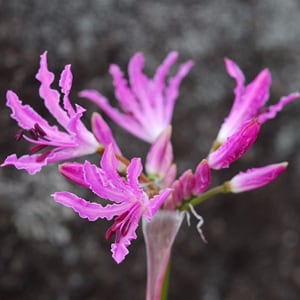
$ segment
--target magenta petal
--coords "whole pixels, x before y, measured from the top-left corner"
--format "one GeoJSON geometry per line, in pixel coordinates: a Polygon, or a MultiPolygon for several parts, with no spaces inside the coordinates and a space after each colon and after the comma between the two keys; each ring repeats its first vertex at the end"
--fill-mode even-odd
{"type": "Polygon", "coordinates": [[[168,187],[172,185],[172,184],[175,180],[176,178],[177,168],[176,164],[172,164],[166,174],[164,179],[163,184],[164,187],[168,187]]]}
{"type": "Polygon", "coordinates": [[[78,213],[81,218],[86,218],[90,221],[94,221],[100,218],[105,218],[110,221],[114,216],[119,215],[127,209],[120,205],[107,205],[104,207],[97,203],[87,201],[71,193],[67,192],[57,192],[53,194],[54,200],[59,203],[67,207],[71,208],[78,213]]]}
{"type": "Polygon", "coordinates": [[[99,113],[94,113],[92,116],[92,130],[98,142],[102,145],[107,146],[110,144],[112,144],[113,149],[115,153],[120,154],[121,154],[121,152],[112,134],[111,130],[108,125],[104,120],[101,115],[97,114],[99,113]]]}
{"type": "Polygon", "coordinates": [[[85,182],[84,177],[83,164],[76,162],[67,162],[59,166],[59,169],[61,173],[63,176],[79,185],[86,187],[89,187],[89,185],[85,182]]]}
{"type": "Polygon", "coordinates": [[[170,69],[175,63],[178,58],[178,53],[175,51],[171,51],[161,65],[158,68],[155,74],[154,79],[155,82],[160,91],[162,91],[165,87],[165,83],[166,77],[168,74],[170,70],[170,69]]]}
{"type": "Polygon", "coordinates": [[[128,86],[127,80],[125,79],[123,74],[119,67],[119,66],[113,64],[113,65],[110,66],[109,71],[112,76],[115,88],[115,93],[116,97],[118,100],[122,109],[126,112],[131,112],[136,117],[134,118],[139,118],[140,113],[140,109],[141,109],[137,101],[132,92],[128,86]]]}
{"type": "Polygon", "coordinates": [[[125,257],[129,252],[127,248],[131,244],[131,240],[135,239],[137,238],[136,233],[137,228],[139,223],[138,223],[140,215],[133,220],[131,220],[128,230],[127,234],[125,236],[121,236],[120,239],[111,245],[111,250],[113,259],[119,264],[120,263],[125,259],[125,257]]]}
{"type": "Polygon", "coordinates": [[[230,164],[238,159],[246,153],[251,147],[255,141],[258,135],[260,128],[260,123],[255,119],[249,122],[248,122],[237,132],[227,139],[227,141],[215,151],[209,154],[208,159],[208,163],[211,168],[216,169],[227,168],[230,164]]]}
{"type": "Polygon", "coordinates": [[[171,121],[174,109],[175,103],[179,94],[179,88],[182,81],[187,75],[193,66],[195,64],[191,61],[188,61],[180,66],[178,72],[174,77],[170,79],[169,84],[170,85],[166,88],[166,92],[165,113],[165,117],[168,123],[172,122],[171,121]]]}
{"type": "Polygon", "coordinates": [[[172,191],[172,189],[163,189],[159,194],[154,196],[153,198],[149,200],[147,207],[147,211],[144,213],[144,217],[148,220],[149,220],[157,213],[159,209],[164,203],[170,195],[172,191]]]}
{"type": "Polygon", "coordinates": [[[110,118],[120,126],[124,128],[129,132],[138,137],[144,140],[148,140],[140,125],[137,121],[129,116],[123,114],[118,111],[117,109],[110,106],[106,98],[96,91],[92,90],[85,90],[79,93],[79,95],[92,101],[98,105],[110,118]]]}
{"type": "Polygon", "coordinates": [[[168,126],[160,135],[155,141],[152,145],[146,159],[146,170],[148,174],[153,175],[157,175],[161,178],[165,177],[172,163],[173,159],[173,152],[172,145],[170,141],[171,135],[171,130],[172,132],[171,126],[168,126]]]}
{"type": "Polygon", "coordinates": [[[243,92],[244,94],[245,86],[244,87],[245,78],[243,73],[241,70],[235,62],[227,58],[225,58],[225,63],[228,74],[236,80],[235,97],[235,104],[237,104],[241,101],[243,92]]]}
{"type": "Polygon", "coordinates": [[[199,195],[206,191],[209,185],[210,185],[211,177],[211,170],[207,161],[208,160],[202,160],[198,166],[197,167],[194,176],[194,181],[193,194],[195,195],[199,195]]]}
{"type": "Polygon", "coordinates": [[[287,96],[283,97],[282,97],[278,103],[269,107],[266,112],[261,113],[258,117],[258,121],[261,123],[263,123],[271,119],[275,118],[278,112],[279,112],[289,103],[300,97],[300,93],[293,93],[287,96]]]}
{"type": "Polygon", "coordinates": [[[11,117],[17,121],[19,126],[22,128],[29,130],[34,127],[36,123],[40,125],[43,128],[47,128],[47,130],[51,129],[49,130],[57,131],[57,128],[54,126],[49,126],[48,122],[37,113],[28,105],[23,105],[19,98],[18,97],[14,92],[10,91],[8,91],[6,95],[7,97],[7,105],[12,111],[11,117]]]}
{"type": "MultiPolygon", "coordinates": [[[[110,180],[103,171],[102,169],[98,168],[94,165],[87,161],[86,161],[83,168],[84,174],[84,181],[88,184],[90,189],[97,195],[101,198],[106,199],[119,203],[123,201],[126,196],[123,191],[117,188],[112,184],[111,185],[110,180]]],[[[120,180],[118,178],[117,184],[120,184],[120,180]]],[[[113,180],[113,183],[116,184],[116,180],[113,180]]]]}
{"type": "Polygon", "coordinates": [[[241,172],[235,176],[226,184],[232,193],[238,193],[255,189],[262,187],[270,183],[275,180],[278,176],[286,170],[288,163],[284,162],[282,163],[269,165],[264,167],[258,168],[249,169],[249,170],[245,172],[241,172]]]}
{"type": "Polygon", "coordinates": [[[106,174],[109,179],[113,182],[118,183],[122,180],[121,179],[117,171],[117,160],[112,146],[111,144],[106,147],[101,159],[101,161],[100,163],[103,170],[106,174]]]}
{"type": "Polygon", "coordinates": [[[64,97],[63,101],[64,103],[64,107],[68,113],[70,117],[75,114],[74,108],[72,106],[69,99],[69,94],[72,86],[73,76],[71,70],[71,65],[66,65],[62,73],[61,72],[61,77],[59,82],[59,86],[61,87],[63,94],[64,92],[64,97]]]}
{"type": "Polygon", "coordinates": [[[226,60],[226,64],[230,66],[231,75],[236,75],[232,77],[239,79],[239,81],[235,90],[235,98],[234,103],[228,116],[222,125],[220,130],[218,134],[217,140],[218,144],[223,144],[229,136],[233,135],[244,123],[258,116],[260,110],[262,109],[269,97],[269,91],[271,83],[271,75],[268,69],[262,70],[250,84],[244,89],[243,84],[243,80],[241,71],[237,68],[239,67],[231,61],[226,60]]]}
{"type": "Polygon", "coordinates": [[[182,196],[183,199],[187,199],[191,197],[194,186],[194,178],[193,174],[191,170],[186,170],[179,178],[178,180],[180,183],[181,184],[182,196]]]}
{"type": "Polygon", "coordinates": [[[41,55],[40,64],[40,68],[35,78],[40,81],[41,85],[39,91],[41,97],[44,101],[45,105],[49,111],[57,120],[62,126],[66,128],[69,120],[67,113],[61,108],[59,104],[60,100],[59,92],[51,88],[51,85],[54,80],[54,74],[48,70],[47,59],[47,52],[43,52],[45,53],[41,55]]]}
{"type": "Polygon", "coordinates": [[[46,160],[41,161],[37,161],[39,155],[27,155],[21,156],[19,159],[15,154],[11,154],[13,155],[8,156],[5,161],[1,164],[1,167],[12,165],[19,170],[25,170],[31,175],[33,175],[40,171],[44,165],[48,164],[46,160]]]}
{"type": "Polygon", "coordinates": [[[141,159],[139,158],[133,158],[130,163],[127,169],[127,177],[129,185],[136,189],[139,189],[139,181],[138,179],[142,171],[142,166],[141,159]]]}

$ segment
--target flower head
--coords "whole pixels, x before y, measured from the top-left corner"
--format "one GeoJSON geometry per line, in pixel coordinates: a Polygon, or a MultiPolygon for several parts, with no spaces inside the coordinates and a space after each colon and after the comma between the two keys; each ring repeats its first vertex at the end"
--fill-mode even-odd
{"type": "Polygon", "coordinates": [[[229,59],[225,59],[226,68],[229,75],[236,80],[236,87],[234,91],[235,95],[234,103],[228,116],[225,120],[218,134],[215,144],[218,146],[223,144],[227,138],[234,134],[244,123],[256,117],[261,124],[275,117],[278,112],[282,110],[285,105],[299,97],[300,93],[293,93],[280,99],[278,103],[267,108],[264,107],[269,98],[269,91],[271,84],[271,75],[269,70],[267,69],[262,70],[251,83],[245,86],[245,79],[243,73],[237,65],[236,63],[229,59]]]}
{"type": "Polygon", "coordinates": [[[75,109],[70,102],[69,95],[72,84],[72,73],[69,65],[65,66],[60,79],[59,83],[63,96],[63,108],[60,104],[60,95],[58,91],[51,88],[51,85],[54,80],[54,74],[48,70],[47,61],[47,53],[45,52],[41,57],[39,70],[36,77],[41,83],[39,93],[46,107],[59,124],[66,131],[61,131],[56,126],[52,126],[42,117],[28,105],[24,105],[13,91],[7,91],[7,105],[12,111],[11,117],[15,119],[20,127],[22,128],[17,135],[17,140],[23,138],[30,143],[34,145],[30,150],[30,155],[24,155],[19,158],[14,154],[7,157],[2,166],[13,165],[18,169],[25,169],[30,175],[40,171],[42,167],[50,163],[57,162],[72,158],[94,153],[100,148],[107,144],[112,143],[116,152],[119,151],[110,131],[104,121],[99,115],[94,115],[92,123],[95,135],[84,126],[81,120],[84,110],[81,106],[75,104],[75,109]],[[107,129],[101,132],[99,126],[107,129]]]}
{"type": "MultiPolygon", "coordinates": [[[[170,189],[163,190],[157,195],[150,199],[146,193],[140,188],[138,179],[142,171],[141,159],[137,158],[133,158],[130,163],[127,170],[127,178],[125,179],[120,176],[117,171],[117,162],[114,151],[111,145],[106,148],[101,160],[101,168],[96,167],[87,161],[82,166],[82,174],[78,174],[80,182],[83,177],[86,186],[101,198],[109,200],[114,203],[103,206],[97,203],[89,202],[69,192],[58,192],[54,194],[54,200],[59,203],[65,206],[70,207],[82,217],[92,221],[102,218],[109,220],[114,219],[114,224],[106,231],[106,239],[115,238],[114,242],[111,247],[112,255],[117,263],[121,263],[128,253],[127,247],[130,245],[132,239],[136,238],[136,232],[139,222],[142,217],[149,221],[153,217],[169,195],[170,189]]],[[[75,167],[78,173],[80,173],[80,169],[77,164],[75,167]]]]}
{"type": "Polygon", "coordinates": [[[176,52],[171,52],[157,70],[155,76],[151,79],[146,77],[143,72],[144,62],[144,57],[142,53],[135,54],[130,60],[128,69],[130,84],[130,88],[119,66],[115,65],[110,65],[110,73],[113,78],[115,89],[115,95],[119,103],[123,113],[111,106],[106,98],[96,91],[92,90],[85,90],[81,92],[81,96],[85,97],[94,102],[114,121],[119,125],[137,137],[146,141],[152,143],[171,122],[174,106],[179,93],[179,87],[182,80],[187,74],[192,67],[193,63],[189,61],[181,65],[177,74],[169,80],[169,85],[165,84],[166,77],[172,65],[176,62],[178,55],[176,52]]]}

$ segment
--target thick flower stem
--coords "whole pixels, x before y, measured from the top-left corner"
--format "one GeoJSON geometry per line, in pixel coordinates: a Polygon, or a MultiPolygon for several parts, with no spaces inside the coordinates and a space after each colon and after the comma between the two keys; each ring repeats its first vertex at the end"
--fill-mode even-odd
{"type": "Polygon", "coordinates": [[[184,216],[184,212],[161,210],[155,216],[150,222],[144,221],[143,224],[143,231],[146,245],[147,263],[147,279],[146,300],[166,300],[167,298],[169,276],[170,258],[172,246],[181,224],[184,216]]]}
{"type": "Polygon", "coordinates": [[[227,187],[225,182],[225,184],[221,185],[211,189],[197,197],[191,198],[191,200],[185,202],[179,209],[183,211],[188,210],[190,209],[190,205],[194,206],[194,207],[202,203],[208,199],[219,194],[229,193],[227,192],[229,192],[227,187]]]}

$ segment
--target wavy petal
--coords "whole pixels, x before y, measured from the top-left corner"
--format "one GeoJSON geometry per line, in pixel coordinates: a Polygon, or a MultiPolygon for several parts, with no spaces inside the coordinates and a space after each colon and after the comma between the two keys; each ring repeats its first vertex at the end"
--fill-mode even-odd
{"type": "Polygon", "coordinates": [[[67,113],[61,108],[59,104],[60,100],[60,96],[57,90],[51,89],[51,85],[54,80],[54,74],[48,70],[47,59],[47,52],[43,52],[45,53],[41,55],[40,68],[35,78],[40,81],[41,85],[39,91],[41,97],[44,101],[45,105],[49,111],[57,120],[64,128],[66,128],[69,120],[67,113]]]}
{"type": "Polygon", "coordinates": [[[287,96],[283,97],[282,97],[278,103],[269,107],[268,108],[266,112],[261,113],[258,117],[258,121],[261,123],[263,123],[271,119],[275,118],[278,112],[279,112],[289,103],[300,97],[300,93],[293,93],[287,96]]]}
{"type": "Polygon", "coordinates": [[[57,192],[52,195],[56,202],[68,207],[72,208],[76,213],[78,213],[81,218],[86,218],[90,221],[94,221],[100,218],[104,218],[110,221],[114,217],[125,212],[128,207],[123,205],[117,204],[103,206],[97,203],[93,202],[89,202],[69,192],[57,192]]]}

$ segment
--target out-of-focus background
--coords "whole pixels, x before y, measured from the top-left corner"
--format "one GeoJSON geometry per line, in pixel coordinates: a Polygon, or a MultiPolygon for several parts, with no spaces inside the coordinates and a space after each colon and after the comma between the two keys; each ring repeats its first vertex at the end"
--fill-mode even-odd
{"type": "MultiPolygon", "coordinates": [[[[47,114],[38,95],[38,83],[34,78],[38,68],[39,54],[48,49],[49,66],[58,76],[65,64],[71,63],[74,76],[72,99],[89,109],[86,120],[95,106],[76,96],[82,88],[96,88],[114,101],[113,89],[108,69],[110,63],[117,63],[125,70],[129,58],[137,51],[145,52],[147,73],[152,74],[163,59],[172,50],[179,50],[181,62],[191,59],[195,61],[195,66],[182,85],[173,120],[175,157],[180,171],[194,167],[207,154],[219,128],[232,103],[234,83],[225,72],[223,57],[230,57],[239,63],[249,82],[262,68],[269,67],[274,78],[269,103],[276,103],[281,96],[300,89],[300,1],[293,0],[244,1],[240,0],[216,1],[94,0],[76,1],[2,0],[0,4],[0,156],[1,163],[7,155],[16,152],[21,155],[29,150],[25,141],[16,142],[14,137],[18,129],[5,105],[5,94],[8,89],[14,90],[24,102],[29,103],[43,115],[47,114]]],[[[240,170],[286,160],[290,163],[288,171],[270,186],[246,194],[219,196],[196,209],[205,219],[204,232],[209,244],[202,243],[196,231],[194,221],[191,227],[183,225],[174,245],[169,299],[234,300],[270,299],[275,300],[297,300],[300,294],[300,201],[299,196],[300,152],[300,100],[289,105],[277,118],[264,125],[258,141],[250,152],[228,171],[214,172],[214,184],[228,178],[240,170]]],[[[9,167],[0,169],[0,300],[46,300],[143,299],[146,279],[144,242],[141,231],[130,247],[130,253],[123,264],[116,265],[110,255],[110,246],[103,236],[109,225],[106,221],[89,222],[81,219],[71,211],[54,203],[50,196],[54,191],[71,190],[83,196],[85,192],[62,178],[57,171],[57,166],[51,165],[33,177],[9,167]]],[[[127,156],[146,155],[149,146],[111,124],[119,144],[127,156]]]]}

